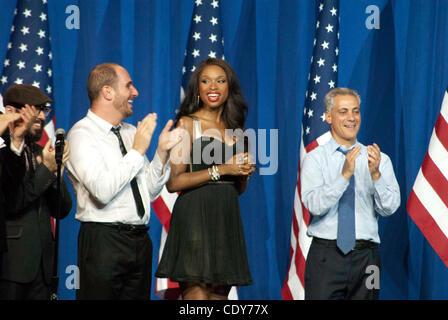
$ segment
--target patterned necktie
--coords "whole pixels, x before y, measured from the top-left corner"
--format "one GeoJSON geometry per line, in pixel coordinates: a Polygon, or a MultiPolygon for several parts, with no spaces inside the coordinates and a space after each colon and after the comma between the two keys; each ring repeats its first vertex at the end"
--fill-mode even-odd
{"type": "MultiPolygon", "coordinates": [[[[356,239],[355,230],[355,184],[354,173],[350,179],[349,185],[339,201],[338,214],[337,246],[344,254],[344,255],[351,251],[354,248],[356,239]]],[[[345,151],[338,147],[338,151],[345,155],[350,151],[348,150],[345,151]]]]}
{"type": "MultiPolygon", "coordinates": [[[[136,178],[135,176],[131,181],[131,186],[134,198],[137,208],[137,212],[140,218],[143,218],[145,211],[142,200],[139,190],[136,178]]],[[[123,157],[124,156],[128,153],[124,145],[121,135],[119,131],[120,127],[116,128],[112,128],[111,131],[117,136],[119,143],[120,149],[122,153],[123,157]]]]}

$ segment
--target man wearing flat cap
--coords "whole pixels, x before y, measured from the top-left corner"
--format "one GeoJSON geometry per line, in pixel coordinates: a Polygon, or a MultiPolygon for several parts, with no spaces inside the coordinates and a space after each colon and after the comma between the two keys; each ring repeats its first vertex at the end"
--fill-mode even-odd
{"type": "MultiPolygon", "coordinates": [[[[3,154],[1,184],[1,188],[5,198],[6,239],[7,251],[2,254],[2,265],[0,277],[0,299],[7,300],[44,300],[50,298],[50,288],[54,255],[54,241],[50,217],[57,214],[56,191],[57,165],[55,159],[55,150],[50,141],[43,148],[37,144],[41,137],[47,116],[50,110],[47,104],[52,101],[39,88],[29,85],[14,85],[7,89],[3,97],[6,114],[20,114],[20,118],[9,123],[9,128],[2,137],[6,146],[1,149],[3,154]]],[[[62,177],[61,186],[60,218],[67,216],[72,206],[72,202],[65,182],[62,177]]],[[[66,143],[62,161],[64,165],[69,157],[69,147],[66,143]]]]}

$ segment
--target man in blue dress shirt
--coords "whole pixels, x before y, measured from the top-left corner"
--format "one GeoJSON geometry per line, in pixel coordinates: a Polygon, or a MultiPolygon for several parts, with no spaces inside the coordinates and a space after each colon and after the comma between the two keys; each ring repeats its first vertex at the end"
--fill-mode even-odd
{"type": "Polygon", "coordinates": [[[303,162],[301,174],[301,191],[302,201],[311,216],[308,233],[313,239],[307,258],[305,272],[305,299],[378,299],[379,294],[379,273],[381,261],[378,246],[380,242],[378,231],[378,215],[391,216],[400,206],[400,191],[394,173],[390,158],[380,150],[377,144],[365,146],[357,141],[357,136],[361,123],[360,105],[361,99],[356,91],[346,88],[336,88],[327,93],[324,101],[326,108],[325,119],[331,126],[331,140],[307,154],[303,162]],[[371,282],[371,275],[378,278],[371,282]]]}

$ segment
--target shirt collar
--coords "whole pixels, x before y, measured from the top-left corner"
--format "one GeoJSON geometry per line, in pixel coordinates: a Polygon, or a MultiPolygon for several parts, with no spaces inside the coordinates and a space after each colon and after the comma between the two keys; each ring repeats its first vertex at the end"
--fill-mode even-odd
{"type": "MultiPolygon", "coordinates": [[[[113,127],[113,125],[108,122],[97,115],[89,109],[87,115],[87,117],[95,123],[101,131],[107,134],[110,132],[113,127]]],[[[116,127],[121,127],[121,124],[120,124],[116,127]]]]}
{"type": "MultiPolygon", "coordinates": [[[[332,154],[338,150],[340,147],[342,150],[346,150],[347,148],[344,146],[339,145],[332,135],[331,137],[328,143],[327,143],[330,153],[332,154]]],[[[356,140],[355,144],[349,148],[349,151],[350,150],[360,145],[363,146],[356,140]]],[[[360,151],[362,153],[364,153],[364,149],[362,146],[360,151]]]]}

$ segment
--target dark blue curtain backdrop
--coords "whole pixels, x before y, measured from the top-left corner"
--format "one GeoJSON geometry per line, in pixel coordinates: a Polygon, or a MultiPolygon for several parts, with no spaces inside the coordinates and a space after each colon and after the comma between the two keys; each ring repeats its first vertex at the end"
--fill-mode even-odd
{"type": "MultiPolygon", "coordinates": [[[[383,263],[380,298],[385,299],[448,299],[448,271],[406,212],[406,202],[426,150],[448,81],[448,0],[340,0],[339,85],[357,89],[362,97],[362,127],[358,139],[365,144],[375,142],[391,157],[402,191],[402,206],[392,217],[380,220],[381,251],[383,263]],[[370,14],[365,12],[368,5],[376,5],[380,10],[380,28],[369,30],[364,23],[370,14]]],[[[240,197],[250,266],[254,281],[252,286],[239,288],[239,298],[244,299],[281,299],[281,289],[288,269],[293,200],[299,156],[300,126],[315,29],[315,0],[222,0],[221,7],[225,56],[237,73],[250,108],[247,126],[256,129],[278,129],[278,170],[275,175],[263,176],[256,174],[250,181],[249,189],[240,197]]],[[[134,115],[127,120],[134,124],[151,111],[159,114],[158,135],[164,123],[173,116],[179,104],[181,74],[194,0],[48,0],[50,28],[53,58],[54,91],[57,125],[68,131],[73,124],[84,116],[89,107],[85,86],[88,74],[92,67],[103,62],[116,62],[128,69],[140,94],[134,104],[134,115]],[[80,11],[80,29],[66,29],[66,7],[76,4],[80,11]]],[[[74,300],[75,290],[66,288],[66,281],[71,282],[66,268],[77,263],[77,238],[79,223],[74,219],[75,208],[61,224],[60,262],[60,298],[74,300]]],[[[16,0],[0,0],[0,62],[4,61],[16,0]]],[[[161,229],[157,216],[152,213],[150,234],[154,244],[153,271],[156,267],[161,229]]],[[[156,145],[155,140],[147,154],[152,159],[156,145]]]]}

